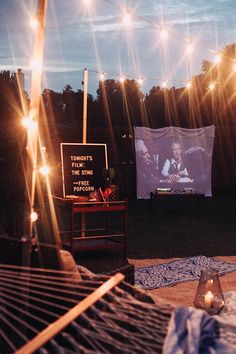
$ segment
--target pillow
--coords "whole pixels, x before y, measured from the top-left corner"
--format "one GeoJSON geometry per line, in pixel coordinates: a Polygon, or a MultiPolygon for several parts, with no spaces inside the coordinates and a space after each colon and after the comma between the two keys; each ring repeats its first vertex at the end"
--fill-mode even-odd
{"type": "Polygon", "coordinates": [[[74,259],[72,255],[69,251],[64,250],[60,250],[61,263],[62,271],[70,272],[72,274],[66,274],[66,278],[67,277],[74,280],[79,281],[81,282],[82,280],[81,275],[78,269],[74,259]]]}

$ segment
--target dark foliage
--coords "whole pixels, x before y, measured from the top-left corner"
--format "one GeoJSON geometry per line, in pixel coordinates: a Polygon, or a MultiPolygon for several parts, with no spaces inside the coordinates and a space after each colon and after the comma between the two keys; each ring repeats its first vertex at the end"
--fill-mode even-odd
{"type": "MultiPolygon", "coordinates": [[[[126,79],[122,84],[118,81],[111,79],[99,82],[96,99],[88,94],[87,137],[87,143],[107,143],[109,166],[117,170],[114,182],[120,185],[121,195],[135,195],[136,178],[133,130],[133,126],[144,126],[152,128],[159,128],[172,125],[187,128],[196,128],[213,124],[216,126],[216,135],[213,160],[213,193],[235,189],[236,185],[236,124],[235,120],[236,104],[235,86],[236,72],[232,70],[236,57],[236,43],[224,47],[221,53],[222,61],[216,65],[204,59],[202,66],[202,73],[193,77],[191,89],[173,87],[164,89],[155,85],[145,96],[138,82],[126,79]],[[209,83],[215,83],[215,90],[209,90],[209,83]]],[[[24,132],[20,126],[20,118],[23,114],[23,103],[26,107],[28,103],[26,93],[19,90],[15,74],[11,74],[7,71],[2,71],[0,75],[0,137],[1,141],[0,160],[0,200],[1,224],[10,236],[19,237],[22,233],[22,207],[25,202],[25,194],[23,166],[26,144],[24,132]]],[[[74,91],[71,86],[66,85],[62,92],[56,92],[50,89],[44,89],[42,96],[42,111],[40,117],[40,122],[41,135],[54,169],[54,194],[61,194],[60,142],[82,142],[83,134],[83,104],[84,94],[82,90],[74,91]]]]}
{"type": "Polygon", "coordinates": [[[11,75],[9,71],[4,71],[0,73],[0,137],[1,144],[0,155],[0,223],[6,233],[10,236],[20,238],[23,233],[23,227],[25,196],[24,163],[25,157],[26,139],[24,130],[20,124],[20,119],[23,115],[22,101],[20,95],[21,94],[25,104],[26,104],[27,100],[25,93],[20,91],[18,87],[17,80],[15,75],[11,75]]]}

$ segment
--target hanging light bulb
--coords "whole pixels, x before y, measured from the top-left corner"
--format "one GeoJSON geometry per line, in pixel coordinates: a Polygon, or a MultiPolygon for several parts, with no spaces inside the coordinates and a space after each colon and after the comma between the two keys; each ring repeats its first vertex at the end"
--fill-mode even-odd
{"type": "Polygon", "coordinates": [[[104,81],[105,77],[105,75],[106,74],[102,73],[100,75],[100,81],[104,81]]]}
{"type": "Polygon", "coordinates": [[[186,88],[189,89],[192,87],[192,82],[190,81],[189,80],[186,84],[186,88]]]}
{"type": "Polygon", "coordinates": [[[208,90],[212,90],[211,91],[215,89],[215,83],[213,82],[214,83],[210,83],[208,87],[210,89],[208,90]]]}
{"type": "Polygon", "coordinates": [[[167,39],[169,35],[168,31],[166,29],[162,28],[160,31],[160,36],[161,40],[167,40],[167,39]]]}
{"type": "Polygon", "coordinates": [[[86,6],[90,6],[92,4],[93,0],[83,0],[83,2],[86,6]]]}
{"type": "Polygon", "coordinates": [[[194,52],[194,47],[192,43],[190,42],[189,42],[186,48],[186,53],[190,55],[194,52]]]}
{"type": "Polygon", "coordinates": [[[132,21],[132,17],[130,13],[126,11],[123,16],[122,23],[123,21],[124,26],[128,28],[131,27],[132,21]]]}
{"type": "Polygon", "coordinates": [[[215,64],[217,64],[221,63],[222,59],[221,55],[219,54],[217,54],[214,59],[215,64]]]}
{"type": "Polygon", "coordinates": [[[141,86],[143,83],[144,79],[143,78],[139,78],[138,80],[138,84],[141,86]]]}
{"type": "Polygon", "coordinates": [[[39,168],[39,172],[44,176],[46,176],[50,174],[51,170],[49,166],[48,165],[44,165],[39,168]]]}
{"type": "Polygon", "coordinates": [[[27,130],[32,132],[36,130],[38,125],[37,126],[37,122],[31,118],[29,117],[23,117],[22,120],[22,124],[27,130]]]}
{"type": "Polygon", "coordinates": [[[31,17],[30,22],[30,27],[35,30],[38,28],[39,24],[39,22],[37,18],[35,17],[31,17]]]}
{"type": "Polygon", "coordinates": [[[162,88],[166,88],[167,86],[167,80],[163,80],[161,84],[161,86],[162,88]]]}
{"type": "Polygon", "coordinates": [[[37,212],[33,211],[32,211],[30,215],[30,218],[31,222],[34,222],[38,220],[38,216],[37,212]]]}
{"type": "Polygon", "coordinates": [[[42,70],[42,63],[39,59],[35,58],[31,60],[30,65],[30,66],[32,70],[38,72],[39,74],[42,70]]]}

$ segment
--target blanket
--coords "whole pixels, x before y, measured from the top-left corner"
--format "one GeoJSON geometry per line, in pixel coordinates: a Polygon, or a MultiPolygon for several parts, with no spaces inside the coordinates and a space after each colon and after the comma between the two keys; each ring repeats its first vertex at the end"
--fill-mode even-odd
{"type": "Polygon", "coordinates": [[[199,310],[189,307],[178,307],[172,314],[168,329],[167,335],[164,342],[163,350],[163,354],[184,354],[186,353],[191,354],[202,353],[204,354],[213,353],[235,354],[236,337],[235,335],[236,327],[228,325],[219,321],[215,318],[208,315],[205,311],[199,310]]]}
{"type": "Polygon", "coordinates": [[[172,286],[178,283],[183,282],[198,280],[201,274],[201,271],[205,269],[210,268],[215,270],[221,275],[231,272],[236,271],[236,263],[229,263],[223,260],[216,259],[200,255],[177,260],[175,261],[154,266],[142,267],[135,267],[134,278],[135,276],[135,285],[144,289],[149,290],[158,288],[163,287],[172,286]]]}

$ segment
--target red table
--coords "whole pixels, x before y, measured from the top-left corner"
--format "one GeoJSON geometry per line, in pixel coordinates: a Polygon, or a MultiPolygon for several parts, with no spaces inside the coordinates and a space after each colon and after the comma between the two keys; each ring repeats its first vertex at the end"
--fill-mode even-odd
{"type": "Polygon", "coordinates": [[[69,230],[64,231],[60,231],[63,246],[68,247],[73,255],[77,249],[79,251],[81,250],[105,248],[123,247],[124,257],[126,252],[127,222],[127,200],[103,202],[79,202],[75,199],[63,198],[55,197],[58,206],[68,210],[70,214],[70,223],[69,230]],[[89,215],[93,215],[93,226],[92,229],[89,220],[87,220],[89,215]],[[96,227],[96,220],[99,225],[96,227]],[[69,234],[69,238],[64,236],[69,234]]]}

